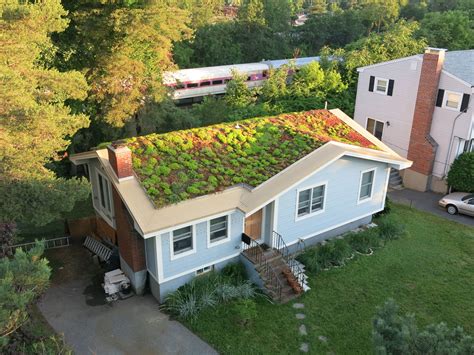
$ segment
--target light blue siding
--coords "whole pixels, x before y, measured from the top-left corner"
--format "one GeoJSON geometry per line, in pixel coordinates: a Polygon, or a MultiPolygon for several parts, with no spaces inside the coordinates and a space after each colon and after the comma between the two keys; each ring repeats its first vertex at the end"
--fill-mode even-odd
{"type": "Polygon", "coordinates": [[[147,270],[156,278],[157,276],[157,268],[156,247],[156,238],[154,237],[152,238],[145,239],[146,259],[147,270]]]}
{"type": "Polygon", "coordinates": [[[300,238],[308,238],[361,218],[371,213],[375,213],[383,207],[386,179],[388,172],[388,164],[349,157],[343,157],[322,170],[312,175],[278,198],[277,224],[276,231],[281,234],[287,244],[295,243],[300,238]],[[311,187],[327,181],[324,212],[296,221],[297,190],[311,187]],[[358,199],[361,171],[376,168],[375,180],[373,186],[372,197],[370,201],[358,204],[358,199]]]}
{"type": "Polygon", "coordinates": [[[174,277],[187,271],[191,271],[204,265],[208,265],[213,264],[218,261],[236,254],[240,252],[241,236],[243,232],[244,214],[240,211],[233,211],[230,216],[230,231],[231,235],[230,240],[224,243],[214,246],[208,248],[208,221],[201,222],[195,225],[195,253],[181,257],[171,261],[171,249],[170,238],[171,232],[160,235],[159,240],[161,242],[162,256],[162,274],[165,279],[174,277]]]}

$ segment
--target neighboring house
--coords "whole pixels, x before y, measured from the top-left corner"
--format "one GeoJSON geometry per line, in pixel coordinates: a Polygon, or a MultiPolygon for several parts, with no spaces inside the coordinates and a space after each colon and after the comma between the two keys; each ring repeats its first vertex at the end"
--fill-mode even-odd
{"type": "Polygon", "coordinates": [[[399,154],[414,162],[413,166],[402,174],[405,186],[422,191],[431,190],[444,193],[447,189],[446,176],[453,161],[463,152],[474,150],[474,113],[472,99],[474,80],[474,50],[447,52],[443,49],[428,48],[423,55],[418,55],[358,68],[359,76],[354,119],[399,154]]]}
{"type": "Polygon", "coordinates": [[[137,293],[143,292],[147,278],[153,294],[161,303],[167,294],[199,275],[213,269],[219,269],[229,262],[244,260],[248,264],[250,258],[242,257],[243,249],[254,251],[264,244],[272,248],[283,242],[293,251],[301,240],[307,245],[329,238],[370,222],[373,214],[383,210],[390,168],[405,169],[412,163],[401,157],[370,134],[340,110],[318,110],[248,120],[162,134],[153,134],[110,145],[105,149],[76,154],[70,158],[75,165],[86,164],[92,187],[94,207],[101,221],[98,235],[118,245],[122,269],[130,278],[137,293]]]}

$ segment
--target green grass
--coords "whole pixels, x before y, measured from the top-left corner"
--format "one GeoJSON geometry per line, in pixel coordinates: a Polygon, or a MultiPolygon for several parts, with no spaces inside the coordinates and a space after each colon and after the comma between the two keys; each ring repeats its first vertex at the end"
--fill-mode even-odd
{"type": "Polygon", "coordinates": [[[403,313],[415,313],[419,326],[446,321],[449,326],[462,325],[469,334],[474,334],[474,228],[448,221],[433,215],[394,204],[392,215],[405,224],[407,232],[401,239],[389,242],[383,249],[378,249],[373,256],[359,256],[340,269],[334,269],[314,275],[309,275],[311,291],[305,294],[296,301],[305,303],[306,319],[302,322],[307,326],[308,336],[300,336],[297,331],[301,321],[296,320],[292,303],[284,305],[272,305],[259,300],[257,309],[258,318],[244,329],[235,323],[232,308],[225,305],[203,312],[196,321],[185,323],[188,327],[223,354],[264,354],[273,353],[284,354],[297,352],[302,341],[309,343],[311,353],[324,353],[331,351],[337,354],[372,354],[371,333],[371,322],[377,307],[392,296],[400,306],[403,313]],[[329,338],[326,345],[317,339],[321,334],[329,338]]]}
{"type": "Polygon", "coordinates": [[[94,214],[91,197],[90,197],[85,200],[76,202],[75,207],[69,212],[64,214],[64,217],[43,226],[25,225],[18,225],[18,233],[16,237],[16,243],[26,243],[34,241],[36,239],[49,239],[63,236],[65,235],[66,219],[76,219],[90,216],[94,214]]]}

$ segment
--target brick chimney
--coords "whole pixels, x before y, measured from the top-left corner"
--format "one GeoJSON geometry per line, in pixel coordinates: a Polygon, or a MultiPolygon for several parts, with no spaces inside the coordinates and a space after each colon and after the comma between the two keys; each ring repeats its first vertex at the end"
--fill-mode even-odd
{"type": "Polygon", "coordinates": [[[107,147],[108,153],[109,162],[119,180],[125,179],[133,176],[132,161],[132,154],[130,150],[123,142],[118,141],[113,143],[107,147]]]}
{"type": "Polygon", "coordinates": [[[432,172],[436,151],[437,144],[430,136],[431,127],[438,89],[440,76],[444,61],[445,49],[427,48],[424,53],[413,118],[407,159],[414,161],[410,171],[415,172],[409,180],[419,180],[412,186],[407,186],[420,190],[425,190],[428,188],[429,178],[432,172]]]}

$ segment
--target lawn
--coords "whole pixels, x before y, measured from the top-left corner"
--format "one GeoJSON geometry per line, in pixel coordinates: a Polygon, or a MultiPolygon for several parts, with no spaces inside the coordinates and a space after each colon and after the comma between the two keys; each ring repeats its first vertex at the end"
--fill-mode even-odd
{"type": "Polygon", "coordinates": [[[371,337],[371,321],[377,307],[392,296],[400,306],[403,313],[415,313],[420,327],[430,323],[445,321],[449,326],[462,325],[470,335],[474,333],[474,228],[451,222],[430,214],[399,205],[394,205],[392,215],[406,225],[406,233],[401,239],[389,242],[384,248],[378,250],[371,256],[359,256],[343,268],[334,269],[310,276],[310,291],[297,300],[305,305],[307,336],[300,336],[297,329],[302,322],[295,318],[296,310],[291,307],[294,302],[284,305],[273,305],[263,301],[257,302],[258,318],[244,328],[236,323],[232,305],[222,305],[201,313],[196,321],[185,323],[188,327],[223,354],[261,354],[276,353],[280,354],[297,353],[302,342],[309,343],[310,353],[324,353],[331,351],[337,354],[366,354],[372,352],[371,337]],[[327,343],[323,343],[317,338],[321,335],[327,337],[327,343]]]}

